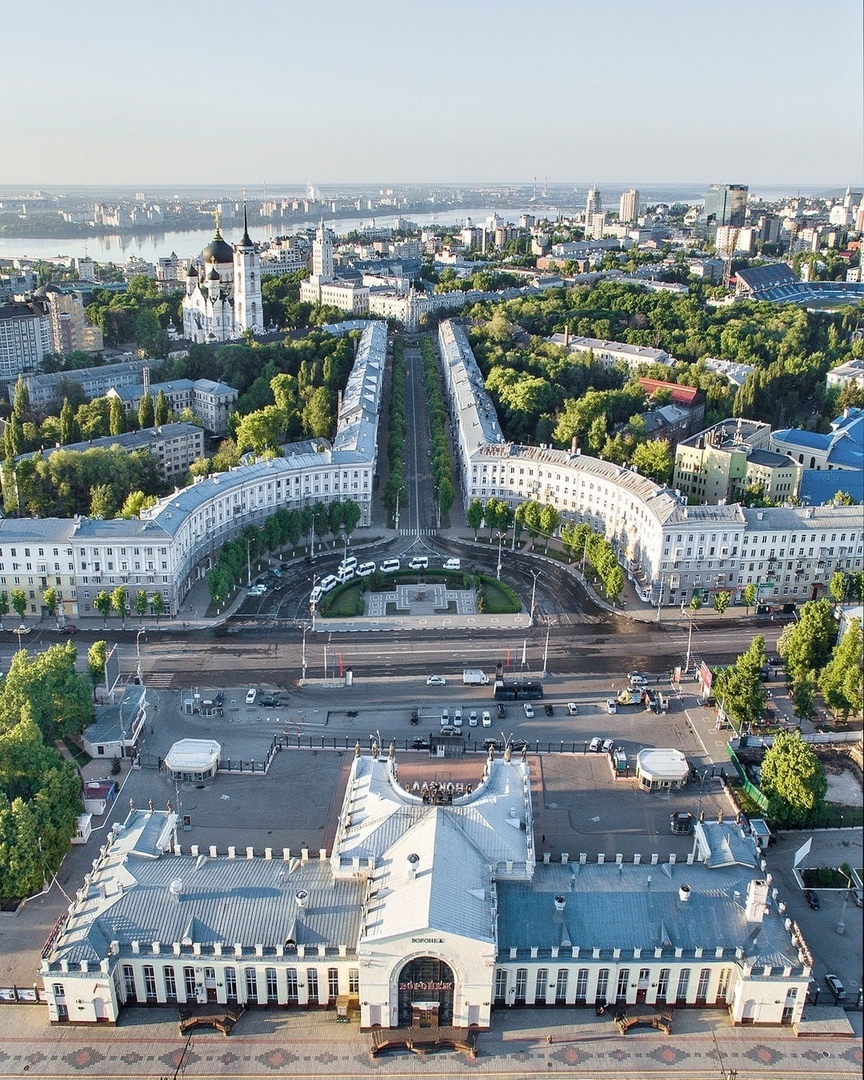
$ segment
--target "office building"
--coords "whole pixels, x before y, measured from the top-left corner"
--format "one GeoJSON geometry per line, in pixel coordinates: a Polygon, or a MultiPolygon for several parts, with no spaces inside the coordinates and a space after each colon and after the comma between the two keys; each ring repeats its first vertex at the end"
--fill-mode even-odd
{"type": "Polygon", "coordinates": [[[640,198],[638,189],[631,189],[622,193],[619,203],[619,221],[625,224],[629,224],[637,221],[639,214],[639,200],[640,198]]]}
{"type": "Polygon", "coordinates": [[[748,187],[743,185],[715,184],[710,186],[706,193],[703,215],[709,226],[727,226],[744,227],[749,193],[748,187]]]}

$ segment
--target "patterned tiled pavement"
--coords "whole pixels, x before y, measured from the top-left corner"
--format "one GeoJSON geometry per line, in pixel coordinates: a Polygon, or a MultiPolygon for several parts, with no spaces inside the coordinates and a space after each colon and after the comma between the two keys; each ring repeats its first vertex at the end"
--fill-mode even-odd
{"type": "Polygon", "coordinates": [[[863,1061],[859,1014],[852,1016],[856,1037],[820,1040],[799,1038],[787,1029],[732,1028],[723,1012],[678,1011],[672,1036],[642,1028],[622,1038],[607,1018],[596,1018],[591,1011],[524,1011],[495,1014],[493,1030],[479,1036],[479,1056],[474,1060],[440,1050],[421,1058],[399,1050],[373,1060],[369,1054],[370,1039],[353,1025],[337,1024],[332,1013],[260,1012],[243,1016],[229,1039],[213,1031],[182,1038],[171,1013],[140,1009],[126,1010],[116,1028],[49,1027],[43,1006],[11,1005],[0,1008],[0,1077],[91,1077],[103,1080],[168,1077],[223,1078],[274,1076],[348,1078],[377,1075],[389,1077],[448,1076],[524,1077],[533,1075],[613,1078],[619,1080],[667,1075],[694,1080],[735,1076],[740,1080],[861,1076],[863,1061]]]}

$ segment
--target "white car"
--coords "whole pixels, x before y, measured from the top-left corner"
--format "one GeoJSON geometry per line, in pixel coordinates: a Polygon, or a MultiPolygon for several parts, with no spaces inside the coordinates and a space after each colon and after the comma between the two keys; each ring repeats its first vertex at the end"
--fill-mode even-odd
{"type": "Polygon", "coordinates": [[[569,715],[573,716],[578,715],[578,705],[574,702],[567,702],[567,708],[569,715]]]}
{"type": "Polygon", "coordinates": [[[317,605],[323,595],[323,591],[319,585],[317,585],[310,591],[310,605],[317,605]]]}
{"type": "Polygon", "coordinates": [[[410,560],[409,567],[414,570],[428,568],[428,557],[424,556],[415,556],[410,560]]]}
{"type": "Polygon", "coordinates": [[[247,705],[252,705],[255,703],[257,696],[257,688],[250,688],[246,695],[245,701],[247,705]]]}
{"type": "Polygon", "coordinates": [[[443,567],[446,570],[450,570],[457,571],[461,569],[461,558],[449,558],[444,562],[443,567]]]}
{"type": "Polygon", "coordinates": [[[602,740],[598,737],[593,737],[590,742],[588,748],[589,752],[593,752],[595,753],[600,752],[602,745],[602,740]]]}
{"type": "Polygon", "coordinates": [[[463,719],[461,707],[457,707],[454,711],[453,722],[453,727],[461,728],[463,724],[463,719]]]}
{"type": "Polygon", "coordinates": [[[601,751],[604,753],[611,753],[614,747],[614,741],[611,739],[605,739],[602,744],[601,751]]]}
{"type": "Polygon", "coordinates": [[[248,595],[252,597],[259,597],[265,594],[267,590],[266,584],[257,584],[252,586],[248,590],[248,595]]]}
{"type": "Polygon", "coordinates": [[[449,714],[449,710],[445,708],[442,710],[440,722],[442,728],[443,727],[448,726],[450,719],[449,714]]]}
{"type": "Polygon", "coordinates": [[[617,706],[616,702],[614,698],[609,698],[606,702],[606,709],[608,714],[613,714],[617,713],[617,706]]]}
{"type": "Polygon", "coordinates": [[[356,572],[357,576],[363,578],[370,576],[375,572],[376,564],[374,561],[369,561],[361,564],[357,567],[356,572]]]}
{"type": "Polygon", "coordinates": [[[486,728],[491,727],[491,715],[489,711],[483,711],[481,719],[482,726],[486,728]]]}
{"type": "Polygon", "coordinates": [[[478,724],[478,714],[476,710],[472,710],[469,714],[469,727],[476,727],[478,724]]]}
{"type": "Polygon", "coordinates": [[[647,685],[648,680],[645,675],[637,671],[629,672],[628,678],[631,685],[636,686],[642,686],[647,685]]]}
{"type": "Polygon", "coordinates": [[[444,676],[432,674],[426,680],[426,686],[442,686],[446,685],[446,679],[444,676]]]}
{"type": "Polygon", "coordinates": [[[318,584],[323,593],[326,593],[337,587],[339,580],[335,575],[328,575],[322,578],[318,584]]]}
{"type": "Polygon", "coordinates": [[[380,569],[382,573],[392,573],[398,571],[401,566],[400,560],[395,558],[384,561],[381,565],[380,569]]]}
{"type": "Polygon", "coordinates": [[[524,715],[525,713],[526,718],[531,719],[535,716],[534,709],[530,702],[525,702],[523,705],[524,715]]]}

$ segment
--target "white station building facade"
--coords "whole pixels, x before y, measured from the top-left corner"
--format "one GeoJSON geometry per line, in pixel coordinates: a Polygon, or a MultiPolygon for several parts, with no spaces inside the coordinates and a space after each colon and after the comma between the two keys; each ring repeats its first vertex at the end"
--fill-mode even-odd
{"type": "Polygon", "coordinates": [[[111,833],[77,895],[44,947],[41,973],[52,1022],[116,1022],[124,1005],[174,1006],[213,1003],[251,1007],[327,1008],[346,998],[357,1004],[363,1029],[407,1027],[421,1015],[443,1026],[488,1028],[497,1008],[516,1006],[594,1007],[597,1003],[724,1007],[737,1023],[782,1024],[800,1020],[812,964],[806,945],[779,900],[755,842],[734,822],[697,823],[693,851],[680,863],[674,856],[606,860],[603,855],[537,856],[533,826],[529,761],[524,757],[488,758],[476,788],[400,783],[395,754],[361,756],[358,748],[350,771],[332,852],[181,848],[175,812],[134,810],[111,833]]]}

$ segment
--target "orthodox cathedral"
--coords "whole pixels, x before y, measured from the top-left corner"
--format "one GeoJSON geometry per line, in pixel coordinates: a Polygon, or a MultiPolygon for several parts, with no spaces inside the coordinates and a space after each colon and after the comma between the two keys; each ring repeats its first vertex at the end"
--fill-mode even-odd
{"type": "Polygon", "coordinates": [[[259,253],[249,236],[244,206],[244,230],[241,242],[233,247],[222,238],[218,222],[213,240],[204,248],[200,260],[191,262],[187,273],[185,295],[182,302],[183,322],[183,335],[187,340],[198,343],[214,343],[238,340],[246,329],[260,335],[264,330],[259,253]]]}

